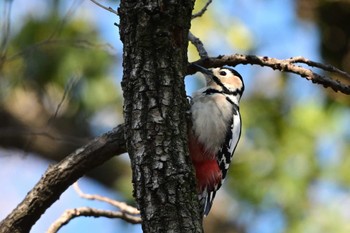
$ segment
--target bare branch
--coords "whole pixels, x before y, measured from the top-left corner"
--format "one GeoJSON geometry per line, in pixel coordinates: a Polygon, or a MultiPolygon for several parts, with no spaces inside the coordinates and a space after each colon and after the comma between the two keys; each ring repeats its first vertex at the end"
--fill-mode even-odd
{"type": "Polygon", "coordinates": [[[95,0],[89,0],[98,6],[116,15],[118,15],[118,12],[113,9],[114,8],[108,7],[107,7],[101,4],[95,0]]]}
{"type": "MultiPolygon", "coordinates": [[[[310,66],[314,66],[324,70],[334,72],[342,75],[346,77],[350,77],[347,73],[329,65],[323,65],[319,63],[308,60],[300,57],[282,60],[263,56],[248,55],[234,54],[235,55],[225,56],[211,57],[206,59],[202,59],[193,63],[207,67],[217,67],[225,65],[234,66],[241,64],[245,64],[265,66],[269,67],[275,70],[297,74],[315,83],[323,85],[325,87],[331,87],[335,92],[339,91],[345,94],[350,95],[350,86],[339,82],[338,80],[334,80],[326,76],[320,75],[314,72],[310,69],[293,64],[298,62],[301,63],[309,64],[310,66]]],[[[190,65],[188,68],[188,74],[192,74],[196,72],[196,68],[190,65]]]]}
{"type": "Polygon", "coordinates": [[[141,218],[136,216],[133,216],[116,211],[112,211],[96,209],[87,207],[82,207],[78,208],[67,210],[63,213],[61,217],[54,222],[49,228],[46,233],[56,233],[61,228],[65,225],[69,223],[69,221],[77,217],[85,216],[86,217],[100,217],[115,218],[119,218],[133,224],[137,224],[141,223],[141,218]]]}
{"type": "Polygon", "coordinates": [[[350,74],[347,73],[331,65],[312,61],[303,57],[299,56],[297,57],[293,57],[289,59],[286,59],[286,61],[288,61],[291,63],[303,63],[312,67],[316,67],[324,70],[327,71],[340,74],[341,75],[350,79],[350,74]]]}
{"type": "Polygon", "coordinates": [[[83,193],[79,186],[78,187],[78,182],[73,183],[73,187],[80,197],[90,200],[96,200],[100,201],[105,202],[118,208],[122,211],[121,212],[132,215],[136,215],[140,214],[140,211],[137,209],[122,202],[117,201],[104,196],[87,194],[83,193]]]}
{"type": "Polygon", "coordinates": [[[204,46],[200,39],[192,34],[190,31],[188,37],[189,37],[189,41],[195,46],[198,52],[201,59],[203,59],[208,58],[208,54],[204,47],[204,46]]]}
{"type": "Polygon", "coordinates": [[[90,200],[96,200],[104,202],[112,205],[120,209],[120,211],[101,210],[88,207],[83,207],[67,210],[49,227],[47,233],[55,233],[61,228],[65,225],[69,223],[74,218],[83,216],[88,217],[92,216],[93,217],[98,217],[119,218],[124,220],[127,222],[134,224],[138,224],[142,222],[141,217],[139,216],[134,216],[140,214],[140,211],[133,207],[128,205],[125,203],[114,200],[103,196],[97,195],[85,194],[80,188],[77,181],[73,185],[73,187],[80,197],[90,200]]]}
{"type": "Polygon", "coordinates": [[[204,14],[208,7],[212,2],[212,0],[208,0],[208,1],[202,9],[197,13],[193,15],[192,14],[192,19],[199,17],[200,17],[204,14]]]}
{"type": "Polygon", "coordinates": [[[69,94],[70,94],[70,92],[76,84],[77,80],[77,78],[71,78],[68,83],[65,85],[64,92],[61,99],[56,108],[54,113],[48,120],[47,125],[47,129],[49,125],[50,126],[52,121],[57,118],[59,112],[61,108],[61,107],[69,94]]]}
{"type": "Polygon", "coordinates": [[[29,232],[31,228],[44,212],[48,208],[55,202],[66,189],[87,172],[100,165],[114,156],[126,152],[124,134],[124,125],[119,125],[119,126],[101,136],[94,139],[88,144],[69,155],[63,160],[57,164],[50,166],[42,177],[32,190],[28,193],[24,199],[5,219],[0,222],[0,233],[17,232],[29,232]]]}

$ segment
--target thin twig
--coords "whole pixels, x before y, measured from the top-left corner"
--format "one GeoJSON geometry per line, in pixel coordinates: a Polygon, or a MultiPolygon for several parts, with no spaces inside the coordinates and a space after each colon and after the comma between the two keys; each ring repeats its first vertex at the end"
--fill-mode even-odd
{"type": "Polygon", "coordinates": [[[80,197],[90,200],[96,200],[104,202],[114,206],[120,209],[121,211],[121,212],[132,215],[139,215],[140,213],[141,212],[137,209],[122,202],[117,201],[104,196],[87,194],[83,192],[80,188],[77,181],[73,185],[73,187],[80,197]]]}
{"type": "Polygon", "coordinates": [[[78,217],[83,216],[90,217],[88,216],[98,217],[119,218],[124,220],[130,223],[137,224],[142,222],[140,216],[134,216],[140,214],[140,211],[133,207],[121,202],[116,201],[107,197],[102,196],[98,195],[85,194],[80,188],[77,181],[73,185],[73,187],[80,197],[90,200],[96,200],[104,202],[112,205],[120,209],[120,211],[101,210],[88,207],[83,207],[67,210],[51,225],[47,232],[48,233],[55,233],[61,228],[65,225],[69,223],[72,219],[78,217]]]}
{"type": "Polygon", "coordinates": [[[55,119],[56,119],[59,112],[63,104],[67,97],[70,93],[70,92],[76,84],[78,78],[71,78],[65,86],[64,91],[64,92],[60,101],[57,106],[53,115],[48,119],[46,127],[49,128],[50,125],[51,127],[51,122],[55,119]]]}
{"type": "Polygon", "coordinates": [[[208,54],[204,47],[203,43],[202,42],[199,38],[195,36],[190,32],[189,33],[188,38],[189,36],[189,41],[195,46],[198,52],[201,59],[203,59],[208,58],[208,54]]]}
{"type": "Polygon", "coordinates": [[[192,19],[199,17],[201,17],[205,12],[210,4],[211,4],[212,0],[208,0],[208,1],[202,9],[197,13],[193,15],[192,14],[192,19]]]}
{"type": "MultiPolygon", "coordinates": [[[[337,80],[334,80],[329,77],[318,74],[307,68],[299,66],[293,63],[300,62],[323,69],[323,70],[328,71],[339,74],[346,77],[350,77],[347,73],[329,65],[320,65],[320,63],[309,61],[306,59],[300,57],[293,59],[284,59],[284,60],[272,58],[265,56],[246,55],[238,54],[228,56],[224,56],[212,57],[204,59],[201,59],[193,63],[207,67],[218,67],[226,65],[233,66],[240,64],[245,64],[265,66],[269,67],[275,70],[297,74],[315,83],[323,85],[325,87],[331,87],[335,92],[339,91],[345,94],[350,95],[350,86],[342,83],[337,80]]],[[[188,68],[188,74],[192,74],[196,72],[196,68],[190,65],[188,68]]]]}
{"type": "Polygon", "coordinates": [[[131,216],[127,214],[117,211],[102,210],[93,208],[85,207],[82,207],[78,208],[66,210],[54,223],[53,222],[47,231],[47,233],[56,233],[61,228],[65,225],[69,223],[74,218],[83,216],[86,217],[100,217],[115,218],[119,218],[124,220],[127,222],[134,224],[140,224],[141,222],[141,218],[137,216],[131,216]]]}
{"type": "Polygon", "coordinates": [[[113,9],[114,8],[108,7],[107,7],[101,4],[95,0],[89,0],[98,6],[110,12],[116,14],[114,15],[118,15],[118,12],[113,9]]]}
{"type": "Polygon", "coordinates": [[[312,67],[316,67],[324,70],[327,71],[340,74],[341,75],[350,79],[350,74],[347,73],[331,65],[312,61],[303,57],[300,56],[296,57],[292,57],[288,59],[285,60],[288,61],[291,63],[302,63],[308,65],[312,67]]]}

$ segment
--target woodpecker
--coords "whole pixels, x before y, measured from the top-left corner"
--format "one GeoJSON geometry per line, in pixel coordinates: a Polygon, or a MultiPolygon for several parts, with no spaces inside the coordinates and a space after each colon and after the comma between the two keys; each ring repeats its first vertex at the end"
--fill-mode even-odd
{"type": "Polygon", "coordinates": [[[190,155],[196,174],[198,198],[202,207],[203,215],[207,216],[211,208],[216,192],[221,186],[226,176],[234,152],[241,135],[241,118],[239,110],[239,102],[244,90],[244,85],[242,77],[236,70],[228,67],[224,67],[209,69],[196,65],[195,66],[199,72],[203,73],[206,79],[206,86],[192,94],[190,113],[191,111],[192,124],[189,133],[189,149],[190,155]]]}

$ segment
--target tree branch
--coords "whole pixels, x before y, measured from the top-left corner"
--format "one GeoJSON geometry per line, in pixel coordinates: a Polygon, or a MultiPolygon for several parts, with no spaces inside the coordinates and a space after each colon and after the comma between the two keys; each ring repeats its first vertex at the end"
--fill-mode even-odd
{"type": "Polygon", "coordinates": [[[198,52],[201,59],[205,59],[208,58],[208,54],[202,42],[199,38],[195,36],[190,32],[189,33],[188,37],[190,42],[195,46],[198,52]]]}
{"type": "Polygon", "coordinates": [[[340,74],[341,75],[348,78],[350,81],[350,74],[347,73],[333,66],[326,64],[315,62],[300,56],[296,57],[293,57],[289,59],[286,59],[286,61],[288,61],[292,63],[303,63],[312,67],[316,67],[324,70],[327,71],[340,74]]]}
{"type": "Polygon", "coordinates": [[[96,138],[88,144],[72,153],[59,163],[55,165],[50,166],[40,180],[24,199],[5,219],[0,222],[0,233],[10,233],[29,232],[31,228],[44,212],[48,208],[56,201],[65,190],[79,178],[92,169],[100,165],[115,155],[118,155],[126,152],[124,136],[124,125],[119,125],[119,126],[101,136],[96,138]]]}
{"type": "Polygon", "coordinates": [[[115,211],[103,210],[87,207],[79,207],[81,208],[70,209],[65,211],[62,216],[58,219],[52,224],[51,225],[47,231],[47,233],[56,233],[61,228],[65,225],[69,223],[74,218],[83,216],[88,217],[100,217],[115,218],[119,218],[125,220],[125,221],[133,224],[137,224],[141,223],[141,218],[139,217],[126,214],[119,211],[115,211]]]}
{"type": "Polygon", "coordinates": [[[212,0],[208,0],[208,1],[202,9],[197,13],[193,15],[192,14],[192,19],[199,17],[201,17],[206,11],[208,7],[212,2],[212,0]]]}
{"type": "Polygon", "coordinates": [[[133,207],[126,204],[127,203],[117,201],[104,196],[87,194],[83,192],[82,191],[78,185],[78,184],[76,181],[73,185],[73,187],[80,197],[85,199],[92,200],[96,200],[104,202],[109,204],[120,209],[121,211],[121,212],[132,215],[139,215],[140,213],[141,212],[137,209],[133,207]]]}
{"type": "Polygon", "coordinates": [[[133,224],[137,224],[142,222],[140,216],[134,216],[140,214],[139,210],[122,202],[117,201],[104,196],[96,195],[86,194],[82,191],[78,185],[78,181],[73,184],[73,187],[79,196],[82,198],[90,200],[96,200],[104,202],[112,205],[120,209],[120,211],[113,211],[103,210],[87,207],[83,207],[66,210],[55,222],[51,224],[51,225],[47,231],[47,233],[55,233],[59,231],[62,227],[70,222],[74,218],[83,216],[88,217],[98,217],[119,218],[125,220],[125,221],[133,224]]]}
{"type": "MultiPolygon", "coordinates": [[[[238,54],[228,56],[224,56],[212,57],[204,59],[201,59],[193,63],[206,67],[218,67],[226,65],[233,66],[240,64],[245,64],[265,66],[269,67],[275,70],[297,74],[315,83],[323,85],[325,87],[331,87],[335,92],[339,91],[345,94],[350,95],[350,86],[339,82],[338,80],[334,80],[326,76],[320,75],[314,72],[310,69],[296,65],[295,63],[302,63],[310,66],[315,67],[344,76],[350,81],[350,75],[345,72],[338,69],[330,65],[326,65],[319,63],[311,61],[302,57],[297,57],[283,60],[279,59],[272,58],[265,56],[246,55],[238,54]]],[[[189,65],[187,74],[192,74],[196,72],[196,67],[189,65]]]]}
{"type": "Polygon", "coordinates": [[[118,15],[118,12],[113,9],[114,8],[108,7],[107,7],[101,4],[95,0],[89,0],[98,6],[116,15],[118,15]]]}

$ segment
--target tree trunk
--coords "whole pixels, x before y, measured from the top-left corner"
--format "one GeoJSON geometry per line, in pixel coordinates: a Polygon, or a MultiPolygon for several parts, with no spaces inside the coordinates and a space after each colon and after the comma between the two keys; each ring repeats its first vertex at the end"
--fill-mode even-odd
{"type": "Polygon", "coordinates": [[[127,146],[131,160],[133,173],[134,195],[141,211],[143,232],[202,232],[202,224],[199,212],[193,171],[188,154],[187,137],[186,110],[187,103],[184,85],[184,78],[186,71],[187,59],[188,34],[194,1],[168,1],[150,0],[144,1],[122,0],[119,11],[120,17],[120,35],[124,44],[123,59],[123,77],[122,86],[125,100],[124,107],[125,127],[127,146]]]}

